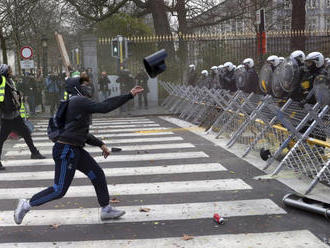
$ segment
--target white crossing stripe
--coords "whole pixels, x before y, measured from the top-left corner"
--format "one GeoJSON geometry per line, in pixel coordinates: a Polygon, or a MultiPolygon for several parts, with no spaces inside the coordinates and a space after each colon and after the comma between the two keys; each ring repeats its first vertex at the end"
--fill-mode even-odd
{"type": "Polygon", "coordinates": [[[82,241],[58,242],[42,242],[20,243],[2,243],[1,248],[10,248],[14,247],[19,248],[47,248],[52,247],[61,248],[65,247],[66,248],[118,248],[170,248],[174,247],[205,248],[210,247],[233,248],[253,248],[257,247],[264,248],[278,248],[282,247],[299,248],[329,248],[329,246],[320,240],[308,230],[301,230],[297,231],[278,232],[258,233],[230,234],[200,236],[194,236],[194,238],[188,241],[183,240],[182,237],[161,238],[153,239],[137,239],[115,240],[104,240],[82,241]]]}
{"type": "MultiPolygon", "coordinates": [[[[173,137],[164,137],[144,138],[140,138],[132,139],[134,138],[126,139],[111,139],[109,142],[109,143],[114,144],[118,144],[135,143],[154,142],[159,142],[176,141],[180,141],[184,139],[181,137],[175,136],[173,137]]],[[[51,147],[55,144],[52,142],[37,142],[33,144],[37,147],[51,147]]],[[[24,142],[23,144],[18,144],[14,145],[14,148],[27,148],[27,146],[24,142]]]]}
{"type": "MultiPolygon", "coordinates": [[[[161,125],[154,123],[156,124],[150,124],[132,125],[122,125],[110,126],[106,125],[100,126],[90,126],[90,132],[91,130],[106,129],[118,128],[121,129],[139,127],[143,128],[144,127],[158,127],[161,125]]],[[[37,132],[47,131],[47,127],[38,127],[40,128],[35,128],[35,131],[37,132]]]]}
{"type": "MultiPolygon", "coordinates": [[[[164,144],[144,145],[120,146],[120,148],[124,151],[137,151],[147,150],[168,149],[194,148],[195,146],[190,143],[176,143],[174,144],[164,144]]],[[[10,151],[6,153],[6,156],[15,156],[19,155],[21,156],[25,155],[29,155],[32,153],[28,150],[23,150],[25,151],[10,151]]],[[[91,147],[89,146],[84,149],[91,153],[101,152],[101,149],[98,147],[91,147]]],[[[41,154],[45,155],[49,155],[53,153],[51,149],[46,149],[48,150],[39,150],[41,154]]]]}
{"type": "MultiPolygon", "coordinates": [[[[242,216],[273,215],[286,214],[284,210],[278,206],[271,199],[255,199],[251,200],[212,202],[176,204],[147,205],[142,207],[150,208],[150,212],[139,212],[140,206],[124,206],[119,208],[126,211],[126,215],[119,219],[105,222],[108,223],[117,223],[140,222],[152,221],[173,220],[199,219],[204,218],[212,218],[212,213],[218,212],[227,217],[242,216]]],[[[50,210],[34,210],[27,214],[23,221],[23,225],[27,225],[31,226],[56,224],[63,225],[74,225],[97,224],[102,223],[99,216],[99,208],[88,208],[86,209],[72,209],[50,210]]],[[[12,214],[12,211],[4,211],[0,213],[1,223],[0,221],[0,226],[15,226],[12,214]]]]}
{"type": "MultiPolygon", "coordinates": [[[[149,161],[166,160],[185,159],[204,158],[208,158],[209,156],[203,152],[179,152],[175,153],[162,153],[148,154],[126,155],[112,155],[106,160],[103,156],[99,156],[93,157],[98,163],[111,163],[118,162],[141,161],[149,161]]],[[[49,165],[53,166],[54,164],[53,159],[34,160],[25,159],[21,160],[3,160],[2,162],[4,166],[10,166],[14,167],[21,166],[32,166],[45,165],[49,165]]]]}
{"type": "MultiPolygon", "coordinates": [[[[122,118],[114,119],[108,118],[110,119],[94,119],[93,118],[92,123],[108,123],[125,122],[136,122],[147,121],[151,121],[150,119],[144,118],[126,118],[128,119],[122,118]]],[[[49,120],[40,120],[36,122],[38,123],[41,124],[48,124],[49,120]]]]}
{"type": "MultiPolygon", "coordinates": [[[[152,194],[179,193],[188,192],[208,192],[217,191],[240,190],[248,190],[253,188],[240,179],[220,179],[218,180],[189,181],[160,182],[154,183],[117,184],[115,185],[108,185],[108,188],[111,195],[129,195],[152,194]]],[[[0,189],[0,200],[7,199],[30,198],[35,194],[46,188],[44,187],[36,187],[34,188],[12,188],[0,189]]],[[[91,185],[86,185],[82,186],[71,186],[65,196],[66,197],[88,197],[95,196],[95,188],[91,185]]]]}
{"type": "MultiPolygon", "coordinates": [[[[107,126],[120,125],[125,125],[148,124],[157,124],[153,121],[140,121],[142,122],[136,121],[138,122],[114,122],[116,123],[110,122],[106,122],[94,123],[91,125],[90,125],[91,127],[95,126],[95,127],[107,125],[107,126]]],[[[35,126],[33,127],[37,128],[42,127],[46,128],[48,127],[48,123],[43,124],[39,123],[33,125],[35,126]]]]}
{"type": "MultiPolygon", "coordinates": [[[[149,133],[124,133],[106,134],[100,134],[94,135],[95,137],[103,139],[107,138],[118,137],[130,137],[147,136],[151,136],[168,135],[172,135],[175,133],[171,132],[162,132],[156,133],[153,132],[149,133]]],[[[33,141],[49,141],[48,135],[47,137],[35,137],[34,136],[33,141]]],[[[17,142],[21,143],[25,143],[26,142],[22,139],[21,139],[17,142]]]]}
{"type": "MultiPolygon", "coordinates": [[[[211,172],[226,171],[226,169],[221,165],[217,163],[204,163],[200,164],[194,164],[172,165],[159,166],[143,167],[136,167],[114,168],[102,168],[106,176],[107,177],[132,176],[150,175],[167,174],[188,173],[211,172]]],[[[49,180],[53,179],[54,175],[54,171],[41,171],[39,172],[28,172],[6,173],[0,173],[0,181],[7,181],[40,180],[49,180]]],[[[77,170],[74,178],[86,178],[86,175],[81,172],[77,170]]]]}
{"type": "MultiPolygon", "coordinates": [[[[110,133],[127,132],[132,132],[149,131],[155,131],[159,130],[161,131],[166,130],[170,130],[170,128],[163,127],[160,127],[156,128],[131,128],[123,129],[125,128],[120,129],[116,129],[102,130],[97,130],[96,132],[93,130],[92,129],[90,133],[96,134],[99,133],[110,133]]],[[[47,135],[46,131],[44,132],[34,132],[32,135],[32,137],[40,135],[42,136],[47,135]]]]}

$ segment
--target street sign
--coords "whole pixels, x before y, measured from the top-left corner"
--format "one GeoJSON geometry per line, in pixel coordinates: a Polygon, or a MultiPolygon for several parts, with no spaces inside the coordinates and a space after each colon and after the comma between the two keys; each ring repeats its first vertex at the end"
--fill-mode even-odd
{"type": "Polygon", "coordinates": [[[21,69],[34,69],[34,60],[22,60],[20,61],[21,67],[21,69]]]}
{"type": "Polygon", "coordinates": [[[256,11],[256,24],[258,25],[262,25],[260,24],[265,23],[265,10],[262,8],[256,11]]]}
{"type": "Polygon", "coordinates": [[[23,59],[30,59],[33,55],[33,49],[31,47],[27,46],[23,47],[21,49],[21,55],[23,59]]]}

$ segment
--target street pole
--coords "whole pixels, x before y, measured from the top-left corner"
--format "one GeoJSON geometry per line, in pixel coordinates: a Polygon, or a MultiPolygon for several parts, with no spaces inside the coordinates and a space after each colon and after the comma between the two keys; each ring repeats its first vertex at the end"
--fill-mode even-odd
{"type": "Polygon", "coordinates": [[[43,36],[41,40],[42,47],[43,53],[43,77],[46,78],[48,74],[48,38],[45,36],[43,36]]]}

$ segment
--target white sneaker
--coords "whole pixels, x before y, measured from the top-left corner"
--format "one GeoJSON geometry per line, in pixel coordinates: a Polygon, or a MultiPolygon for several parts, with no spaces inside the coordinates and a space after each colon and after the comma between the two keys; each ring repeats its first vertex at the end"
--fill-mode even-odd
{"type": "Polygon", "coordinates": [[[28,200],[24,199],[20,199],[18,203],[17,207],[14,213],[14,220],[17,225],[21,224],[26,213],[28,213],[31,207],[30,206],[28,200]]]}
{"type": "Polygon", "coordinates": [[[122,210],[120,210],[113,208],[109,205],[103,208],[102,207],[101,214],[101,220],[103,221],[107,220],[116,219],[124,215],[126,212],[122,210]]]}

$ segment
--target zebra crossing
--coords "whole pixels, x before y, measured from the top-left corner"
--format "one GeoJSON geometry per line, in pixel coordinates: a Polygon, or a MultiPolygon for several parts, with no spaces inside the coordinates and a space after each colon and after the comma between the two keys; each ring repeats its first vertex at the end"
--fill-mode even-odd
{"type": "Polygon", "coordinates": [[[120,220],[101,222],[99,217],[100,213],[97,203],[94,188],[84,174],[77,171],[73,182],[65,197],[32,210],[26,216],[21,226],[16,226],[13,219],[13,211],[19,198],[29,198],[35,193],[52,184],[54,174],[51,153],[53,143],[49,141],[46,134],[47,120],[39,120],[35,123],[34,142],[41,152],[48,157],[44,160],[30,160],[28,148],[22,139],[15,143],[11,149],[4,151],[3,163],[7,170],[0,172],[0,247],[138,247],[271,247],[321,247],[329,247],[306,227],[286,223],[294,217],[280,203],[258,188],[259,183],[247,178],[241,177],[230,168],[228,155],[220,159],[219,151],[211,152],[206,147],[211,146],[201,138],[187,132],[174,131],[176,127],[156,117],[129,118],[100,118],[93,121],[91,132],[106,142],[110,147],[122,147],[122,152],[113,154],[105,160],[98,147],[86,147],[103,169],[107,179],[112,205],[127,212],[120,220]],[[213,213],[219,213],[227,219],[225,225],[219,225],[212,221],[213,213]]]}

